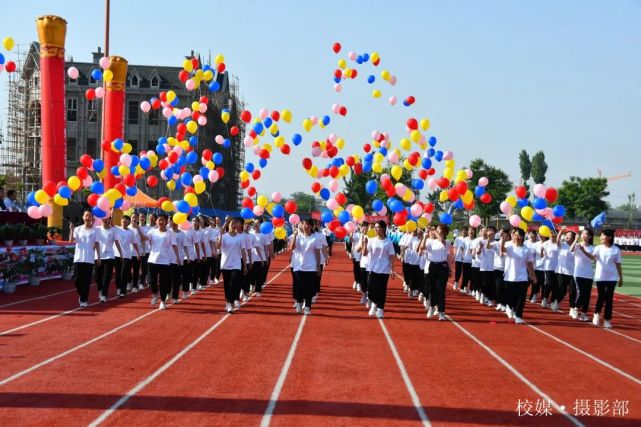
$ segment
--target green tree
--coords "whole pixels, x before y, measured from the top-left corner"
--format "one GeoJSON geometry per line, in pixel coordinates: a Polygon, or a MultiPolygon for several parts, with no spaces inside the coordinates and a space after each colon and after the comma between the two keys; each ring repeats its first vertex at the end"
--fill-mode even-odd
{"type": "Polygon", "coordinates": [[[522,185],[526,187],[529,192],[529,187],[528,183],[527,183],[531,176],[531,172],[532,164],[529,155],[524,148],[519,154],[519,163],[521,175],[522,185]]]}
{"type": "Polygon", "coordinates": [[[545,160],[545,155],[542,151],[538,151],[531,159],[531,176],[533,180],[536,184],[541,184],[545,183],[548,166],[545,160]]]}
{"type": "MultiPolygon", "coordinates": [[[[380,186],[380,175],[372,172],[364,172],[356,175],[353,171],[348,177],[343,178],[344,184],[344,193],[350,203],[360,205],[363,209],[368,210],[372,209],[371,205],[373,201],[377,199],[385,202],[388,198],[386,193],[380,186]],[[374,195],[370,195],[365,189],[365,184],[371,180],[377,181],[377,189],[374,195]]],[[[412,174],[404,169],[401,178],[398,182],[402,183],[411,189],[412,174]]],[[[387,174],[391,176],[390,167],[383,169],[382,174],[387,174]]],[[[394,183],[395,179],[391,178],[394,183]]]]}
{"type": "MultiPolygon", "coordinates": [[[[477,200],[474,211],[483,219],[487,221],[491,217],[497,215],[500,211],[500,204],[507,196],[512,189],[513,185],[508,176],[502,169],[490,165],[481,159],[475,159],[470,164],[470,168],[473,172],[474,182],[478,181],[480,177],[487,177],[489,181],[486,191],[491,194],[492,198],[491,202],[487,204],[482,203],[477,200]]],[[[474,191],[474,186],[470,184],[470,190],[474,191]]]]}
{"type": "Polygon", "coordinates": [[[580,217],[588,222],[595,216],[609,208],[609,203],[604,199],[610,194],[607,190],[607,178],[581,178],[573,176],[568,180],[564,181],[558,190],[558,204],[564,205],[566,212],[566,216],[570,217],[574,223],[576,217],[580,217]]]}
{"type": "Polygon", "coordinates": [[[639,211],[639,209],[636,203],[636,193],[632,193],[627,195],[628,202],[616,208],[623,211],[627,213],[626,222],[626,227],[630,227],[632,225],[635,213],[639,211]]]}
{"type": "Polygon", "coordinates": [[[294,192],[290,198],[294,200],[298,207],[297,211],[299,214],[308,215],[316,209],[316,200],[314,196],[307,194],[303,192],[294,192]]]}

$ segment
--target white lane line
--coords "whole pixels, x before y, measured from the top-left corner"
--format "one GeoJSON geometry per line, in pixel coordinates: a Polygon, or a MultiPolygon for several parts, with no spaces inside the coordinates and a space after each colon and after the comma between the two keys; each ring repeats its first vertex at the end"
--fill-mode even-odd
{"type": "Polygon", "coordinates": [[[548,400],[553,408],[565,417],[576,426],[584,427],[584,424],[566,411],[564,406],[561,406],[529,380],[515,368],[474,335],[448,315],[446,315],[448,319],[466,335],[475,342],[511,372],[515,376],[532,390],[544,399],[548,400]]]}
{"type": "Polygon", "coordinates": [[[306,322],[307,316],[303,315],[289,351],[274,388],[270,397],[270,399],[260,424],[261,427],[267,427],[269,426],[279,397],[281,392],[297,348],[304,326],[306,322]]]}
{"type": "Polygon", "coordinates": [[[386,338],[388,344],[392,352],[398,367],[407,390],[411,397],[413,405],[415,408],[421,421],[423,426],[430,427],[431,423],[425,411],[418,395],[407,372],[407,371],[398,351],[382,319],[378,319],[380,325],[386,338]]]}
{"type": "MultiPolygon", "coordinates": [[[[0,332],[0,336],[7,335],[17,331],[31,327],[57,318],[89,307],[95,306],[100,304],[100,302],[97,302],[90,304],[86,307],[79,307],[56,314],[27,324],[22,325],[6,331],[0,332]]],[[[119,298],[117,297],[113,297],[107,300],[109,301],[119,298]]]]}
{"type": "MultiPolygon", "coordinates": [[[[43,296],[31,298],[23,300],[15,301],[15,302],[2,305],[0,305],[0,308],[3,308],[12,306],[20,304],[27,302],[39,300],[48,298],[54,296],[77,291],[74,289],[69,289],[71,290],[67,290],[49,294],[43,296]]],[[[91,287],[95,287],[95,284],[92,284],[91,287]]]]}
{"type": "Polygon", "coordinates": [[[605,367],[622,376],[636,383],[636,384],[641,385],[641,380],[631,375],[593,355],[557,337],[531,324],[526,324],[531,328],[567,347],[589,358],[605,367]]]}
{"type": "MultiPolygon", "coordinates": [[[[179,360],[229,318],[231,314],[227,313],[206,331],[184,348],[171,359],[162,366],[140,382],[130,390],[108,409],[88,425],[91,427],[98,426],[128,401],[163,373],[170,368],[179,360]]],[[[289,267],[285,267],[280,271],[270,280],[264,285],[267,286],[283,273],[289,267]]],[[[252,299],[253,295],[248,301],[240,305],[245,305],[252,299]]]]}
{"type": "Polygon", "coordinates": [[[611,329],[603,329],[611,333],[613,333],[617,335],[619,335],[625,338],[638,343],[641,343],[641,340],[631,337],[627,335],[611,329]]]}

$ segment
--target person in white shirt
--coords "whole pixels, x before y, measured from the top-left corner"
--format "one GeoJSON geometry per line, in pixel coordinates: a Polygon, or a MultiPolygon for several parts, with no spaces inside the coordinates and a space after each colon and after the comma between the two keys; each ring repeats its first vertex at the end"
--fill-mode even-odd
{"type": "Polygon", "coordinates": [[[242,234],[243,228],[242,218],[234,218],[232,219],[227,219],[218,240],[217,247],[221,254],[221,267],[226,303],[225,309],[229,314],[241,306],[239,300],[242,275],[247,272],[246,242],[245,238],[242,234]]]}
{"type": "Polygon", "coordinates": [[[271,238],[269,234],[261,233],[260,228],[262,221],[258,219],[253,222],[253,233],[250,233],[254,240],[252,251],[252,256],[253,262],[251,278],[251,286],[256,297],[260,297],[262,294],[262,289],[265,284],[267,273],[267,264],[269,253],[269,246],[271,242],[271,238]]]}
{"type": "Polygon", "coordinates": [[[191,266],[193,275],[192,280],[192,294],[196,290],[201,291],[206,284],[206,257],[204,241],[204,233],[201,227],[200,221],[198,217],[194,217],[191,222],[192,226],[192,232],[194,245],[196,249],[196,257],[195,262],[192,262],[191,266]]]}
{"type": "Polygon", "coordinates": [[[85,211],[83,214],[83,220],[84,224],[78,228],[74,228],[72,223],[70,228],[71,236],[71,243],[75,242],[74,263],[74,275],[75,279],[74,283],[79,295],[79,303],[80,307],[88,307],[88,297],[91,278],[94,265],[101,266],[101,257],[99,236],[97,230],[93,227],[94,217],[91,211],[85,211]]]}
{"type": "MultiPolygon", "coordinates": [[[[601,314],[604,304],[605,306],[604,321],[604,328],[613,328],[611,323],[614,291],[617,284],[620,288],[623,284],[623,278],[621,266],[622,259],[620,249],[614,244],[615,232],[611,229],[603,229],[600,236],[601,244],[595,247],[592,255],[586,250],[582,253],[592,260],[596,261],[596,266],[594,280],[596,282],[598,295],[593,318],[593,325],[598,326],[600,322],[601,314]]],[[[580,246],[579,251],[584,247],[580,246]]]]}
{"type": "Polygon", "coordinates": [[[368,303],[370,304],[368,297],[368,257],[363,254],[368,243],[369,239],[368,235],[371,225],[365,220],[361,225],[361,230],[358,242],[355,242],[355,250],[359,255],[359,272],[360,286],[361,298],[360,303],[365,305],[369,309],[368,303]]]}
{"type": "Polygon", "coordinates": [[[466,294],[468,293],[473,294],[471,286],[473,254],[473,243],[476,238],[477,234],[476,228],[470,226],[467,230],[467,235],[463,240],[464,245],[462,249],[463,253],[462,280],[460,287],[460,292],[466,294]]]}
{"type": "Polygon", "coordinates": [[[425,250],[430,261],[429,268],[430,283],[431,287],[430,292],[430,302],[427,315],[428,319],[432,315],[437,307],[440,321],[446,320],[445,312],[446,308],[446,291],[447,281],[450,275],[450,266],[453,260],[452,245],[447,239],[449,232],[447,225],[439,224],[436,228],[434,238],[429,240],[424,240],[423,244],[419,250],[425,250]]]}
{"type": "MultiPolygon", "coordinates": [[[[149,245],[147,241],[142,241],[141,271],[139,286],[141,289],[146,287],[148,283],[148,259],[150,251],[149,245]]],[[[143,213],[139,213],[139,224],[142,231],[143,235],[146,235],[151,228],[155,226],[156,219],[154,214],[149,214],[149,225],[147,225],[147,216],[143,213]]]]}
{"type": "Polygon", "coordinates": [[[4,204],[7,211],[12,212],[18,212],[22,209],[20,209],[20,205],[17,200],[17,195],[16,190],[11,189],[7,191],[7,196],[4,200],[4,204]]]}
{"type": "Polygon", "coordinates": [[[394,264],[395,252],[393,244],[386,234],[387,228],[385,221],[380,220],[375,223],[374,228],[376,233],[376,237],[369,239],[363,255],[369,257],[368,297],[371,302],[369,314],[371,317],[375,315],[379,318],[383,318],[386,299],[386,294],[388,282],[390,274],[394,280],[394,264]]]}
{"type": "Polygon", "coordinates": [[[405,258],[405,253],[408,246],[412,238],[412,233],[407,233],[402,233],[402,234],[399,240],[399,259],[401,262],[401,269],[403,277],[403,291],[409,293],[410,289],[410,279],[409,266],[405,258]]]}
{"type": "Polygon", "coordinates": [[[132,263],[131,289],[134,293],[138,292],[140,280],[140,273],[144,252],[143,242],[138,231],[140,225],[138,215],[134,214],[131,217],[131,227],[133,231],[132,248],[132,263]],[[134,256],[136,245],[138,249],[138,256],[134,256]]]}
{"type": "Polygon", "coordinates": [[[470,287],[472,291],[472,295],[477,301],[481,301],[481,285],[480,264],[480,260],[478,256],[478,250],[482,243],[485,236],[486,228],[482,226],[479,231],[478,236],[474,239],[472,241],[469,249],[472,253],[472,260],[470,278],[470,287]]]}
{"type": "Polygon", "coordinates": [[[178,256],[176,246],[172,245],[171,234],[167,229],[168,216],[164,214],[157,215],[157,228],[150,229],[147,235],[142,236],[142,240],[148,241],[150,245],[150,253],[148,262],[150,287],[153,294],[151,304],[155,306],[160,295],[160,300],[159,309],[164,310],[166,307],[165,302],[171,290],[171,275],[170,264],[172,255],[178,256]]]}
{"type": "MultiPolygon", "coordinates": [[[[220,252],[216,249],[216,254],[214,257],[214,281],[216,284],[220,282],[221,272],[220,268],[221,260],[221,256],[220,252]]],[[[214,221],[215,225],[215,229],[217,230],[216,234],[217,238],[220,236],[222,228],[222,221],[220,217],[215,217],[214,221]]]]}
{"type": "Polygon", "coordinates": [[[460,234],[455,238],[453,247],[455,252],[455,275],[453,287],[455,290],[458,288],[460,280],[462,276],[463,268],[463,260],[465,249],[465,239],[467,236],[467,229],[464,227],[460,234]]]}
{"type": "Polygon", "coordinates": [[[315,231],[314,236],[320,241],[322,246],[321,251],[321,274],[315,277],[315,286],[313,299],[315,304],[317,296],[320,293],[322,277],[324,265],[328,264],[329,262],[328,239],[326,235],[321,232],[321,225],[320,221],[315,220],[315,231]]]}
{"type": "Polygon", "coordinates": [[[217,255],[216,243],[220,234],[220,230],[216,226],[216,222],[215,218],[209,218],[208,222],[209,226],[206,230],[206,234],[208,238],[208,244],[206,245],[207,253],[207,260],[209,276],[208,279],[208,284],[214,285],[218,283],[218,279],[216,277],[217,272],[216,269],[216,261],[218,254],[217,255]]]}
{"type": "MultiPolygon", "coordinates": [[[[170,262],[170,272],[172,277],[171,282],[171,293],[174,304],[178,303],[180,291],[183,285],[183,275],[186,273],[183,267],[183,263],[185,252],[185,233],[179,229],[178,225],[172,220],[170,220],[170,230],[172,250],[170,262]]],[[[183,297],[186,297],[186,292],[183,292],[183,297]]]]}
{"type": "Polygon", "coordinates": [[[496,228],[492,226],[487,226],[484,238],[481,241],[477,250],[477,256],[479,259],[479,278],[481,289],[480,303],[492,307],[496,299],[495,293],[496,289],[496,285],[494,279],[494,257],[495,253],[493,244],[495,243],[496,228]]]}
{"type": "MultiPolygon", "coordinates": [[[[432,240],[436,239],[436,232],[434,227],[428,226],[425,232],[420,246],[419,247],[419,253],[425,258],[425,262],[423,266],[423,274],[424,278],[423,283],[423,289],[419,297],[419,301],[422,299],[424,307],[428,310],[432,309],[432,315],[434,310],[431,305],[432,295],[432,291],[434,287],[434,281],[435,275],[430,273],[430,266],[434,254],[425,250],[425,249],[432,240]]],[[[437,270],[432,269],[433,272],[437,270]]]]}
{"type": "Polygon", "coordinates": [[[117,231],[111,224],[111,217],[106,217],[102,219],[102,226],[95,227],[99,236],[101,259],[100,265],[96,267],[96,271],[95,275],[97,288],[99,293],[100,302],[103,303],[107,301],[108,295],[108,290],[112,277],[113,272],[115,255],[114,250],[114,246],[119,247],[119,242],[116,238],[117,231]]]}
{"type": "MultiPolygon", "coordinates": [[[[296,312],[300,313],[304,311],[305,316],[311,314],[311,309],[313,302],[317,279],[321,274],[321,251],[323,246],[322,242],[314,232],[315,225],[313,219],[308,219],[301,222],[302,226],[302,232],[294,231],[289,248],[292,252],[292,270],[295,277],[294,287],[295,307],[296,312]]],[[[323,239],[326,238],[320,233],[323,239]]]]}
{"type": "Polygon", "coordinates": [[[254,261],[253,253],[255,248],[258,243],[249,232],[251,229],[251,222],[246,221],[243,226],[242,236],[245,240],[245,255],[247,262],[247,267],[245,272],[242,276],[241,283],[241,290],[240,297],[243,302],[248,301],[250,292],[253,272],[252,271],[254,261]]]}
{"type": "Polygon", "coordinates": [[[593,230],[586,228],[581,232],[580,239],[576,239],[572,245],[571,250],[574,255],[574,270],[573,274],[577,290],[577,299],[575,312],[570,314],[573,318],[585,321],[589,321],[588,312],[594,275],[594,270],[592,264],[592,259],[585,254],[591,255],[594,253],[593,238],[593,230]]]}
{"type": "Polygon", "coordinates": [[[411,238],[402,254],[402,258],[407,263],[408,283],[409,290],[408,291],[408,297],[418,297],[420,292],[423,288],[423,273],[420,268],[420,257],[419,247],[423,237],[423,233],[421,229],[410,233],[411,238]]]}
{"type": "Polygon", "coordinates": [[[557,240],[557,236],[554,234],[548,238],[541,236],[541,242],[542,242],[540,255],[543,260],[543,268],[545,278],[543,296],[541,306],[553,308],[552,300],[551,300],[553,291],[556,287],[557,279],[556,269],[558,265],[558,260],[559,248],[557,240]]]}
{"type": "Polygon", "coordinates": [[[352,286],[355,291],[360,292],[361,283],[360,274],[360,265],[359,265],[361,254],[360,252],[356,251],[356,247],[361,235],[360,230],[357,228],[353,233],[349,235],[349,238],[345,245],[348,258],[352,261],[354,281],[352,286]]]}
{"type": "Polygon", "coordinates": [[[500,241],[502,240],[507,241],[511,239],[509,228],[504,228],[500,231],[499,241],[491,242],[489,247],[494,250],[494,271],[495,295],[497,307],[496,308],[497,311],[506,311],[507,305],[507,297],[504,278],[505,264],[505,259],[500,252],[500,241]]]}
{"type": "Polygon", "coordinates": [[[505,258],[505,271],[504,276],[507,295],[508,307],[506,311],[508,318],[514,318],[515,324],[523,324],[523,314],[529,281],[534,279],[533,253],[524,245],[525,232],[519,228],[514,228],[512,232],[512,239],[509,244],[504,240],[500,240],[500,252],[505,258]]]}
{"type": "Polygon", "coordinates": [[[562,227],[558,234],[559,249],[558,262],[556,271],[557,275],[557,282],[552,296],[553,300],[552,307],[553,311],[559,311],[559,307],[569,290],[569,304],[570,308],[569,315],[576,319],[575,307],[576,309],[576,286],[574,282],[574,265],[575,257],[571,250],[571,246],[574,242],[576,238],[576,234],[572,231],[567,231],[566,227],[562,227]]]}
{"type": "Polygon", "coordinates": [[[537,231],[530,231],[528,234],[528,239],[525,243],[526,247],[533,253],[535,273],[536,279],[531,284],[531,289],[529,299],[531,303],[536,303],[540,293],[541,300],[543,300],[545,277],[543,269],[543,258],[541,255],[541,249],[544,242],[540,241],[537,231]]]}
{"type": "Polygon", "coordinates": [[[116,227],[116,239],[120,244],[116,249],[115,267],[116,273],[117,296],[122,298],[126,295],[128,284],[131,280],[132,266],[132,256],[140,257],[140,250],[136,241],[137,230],[130,228],[131,218],[127,215],[123,215],[121,221],[121,227],[116,227]]]}

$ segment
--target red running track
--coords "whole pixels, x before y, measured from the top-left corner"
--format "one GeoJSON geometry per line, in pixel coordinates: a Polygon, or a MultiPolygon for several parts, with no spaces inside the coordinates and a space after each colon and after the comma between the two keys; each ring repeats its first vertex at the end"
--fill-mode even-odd
{"type": "Polygon", "coordinates": [[[213,286],[161,312],[150,308],[148,291],[76,311],[77,301],[72,285],[60,282],[38,288],[18,288],[17,294],[0,301],[0,419],[3,425],[238,425],[369,425],[594,425],[633,426],[641,425],[641,313],[638,299],[619,296],[614,308],[629,317],[613,315],[616,334],[527,303],[525,318],[529,325],[511,324],[505,316],[457,292],[448,291],[448,321],[427,320],[422,305],[402,292],[400,279],[390,280],[384,321],[369,317],[352,286],[351,263],[335,244],[335,254],[324,273],[321,295],[310,316],[297,315],[292,308],[291,282],[286,253],[274,259],[262,298],[253,298],[232,316],[224,313],[222,285],[213,286]],[[552,415],[518,416],[516,403],[527,400],[533,404],[531,412],[536,414],[536,402],[550,399],[552,415]],[[589,400],[591,416],[575,416],[575,400],[589,400]],[[609,400],[609,412],[601,417],[593,414],[595,400],[609,400]],[[612,410],[614,400],[627,401],[627,415],[615,415],[612,410]]]}

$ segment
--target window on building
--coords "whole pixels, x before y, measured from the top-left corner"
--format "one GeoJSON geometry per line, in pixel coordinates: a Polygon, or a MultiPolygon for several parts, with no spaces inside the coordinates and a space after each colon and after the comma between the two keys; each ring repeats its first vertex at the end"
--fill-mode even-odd
{"type": "Polygon", "coordinates": [[[131,86],[134,87],[138,87],[140,82],[138,76],[134,74],[131,78],[130,81],[131,86]]]}
{"type": "Polygon", "coordinates": [[[71,121],[73,122],[77,121],[77,99],[75,98],[68,98],[67,101],[67,121],[71,121]]]}
{"type": "Polygon", "coordinates": [[[139,110],[138,102],[136,101],[129,101],[128,104],[128,124],[133,124],[135,125],[139,123],[139,113],[138,108],[139,110]]]}
{"type": "Polygon", "coordinates": [[[97,112],[97,102],[94,98],[94,100],[88,100],[87,103],[87,118],[88,122],[96,122],[97,120],[98,113],[97,112]]]}
{"type": "Polygon", "coordinates": [[[151,79],[150,82],[151,89],[152,88],[158,88],[159,86],[159,81],[158,77],[154,75],[151,79]]]}
{"type": "Polygon", "coordinates": [[[157,144],[156,141],[152,140],[148,140],[147,143],[147,150],[155,151],[156,149],[157,144]]]}
{"type": "Polygon", "coordinates": [[[68,137],[67,140],[67,146],[66,151],[67,157],[67,161],[71,161],[73,162],[78,160],[76,156],[76,152],[77,146],[75,137],[68,137]]]}
{"type": "Polygon", "coordinates": [[[97,139],[95,138],[87,138],[86,143],[86,153],[95,158],[99,157],[99,153],[97,151],[97,139]]]}
{"type": "Polygon", "coordinates": [[[138,141],[136,140],[128,139],[127,141],[132,147],[131,153],[137,155],[138,153],[138,141]]]}
{"type": "Polygon", "coordinates": [[[158,125],[159,123],[159,110],[153,109],[148,113],[149,126],[150,125],[158,125]]]}

